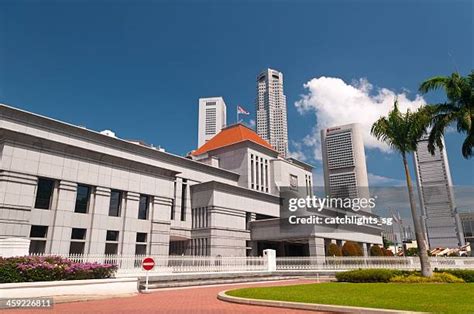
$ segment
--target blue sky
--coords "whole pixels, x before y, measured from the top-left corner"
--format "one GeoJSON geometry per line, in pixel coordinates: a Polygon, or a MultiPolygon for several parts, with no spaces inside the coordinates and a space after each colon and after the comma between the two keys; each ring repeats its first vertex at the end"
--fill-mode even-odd
{"type": "MultiPolygon", "coordinates": [[[[417,87],[421,81],[435,75],[448,75],[457,68],[463,75],[473,69],[473,4],[467,1],[222,1],[50,1],[3,1],[0,5],[0,102],[96,130],[113,129],[120,138],[139,139],[162,146],[172,153],[184,154],[195,148],[197,141],[197,99],[206,96],[223,96],[228,106],[229,123],[234,122],[235,105],[240,104],[252,113],[248,120],[253,118],[256,76],[264,67],[272,67],[284,73],[288,110],[290,150],[299,153],[316,166],[318,176],[322,167],[314,154],[315,147],[303,145],[305,139],[311,137],[319,116],[314,111],[300,113],[294,104],[310,91],[303,85],[312,79],[328,77],[342,80],[348,86],[360,87],[361,79],[374,87],[367,94],[369,98],[380,96],[380,89],[387,89],[395,95],[404,94],[409,101],[415,100],[417,87]]],[[[398,184],[404,177],[399,157],[373,148],[366,148],[368,169],[372,176],[372,183],[398,184]]],[[[447,136],[447,146],[454,183],[458,185],[474,185],[473,161],[462,160],[460,153],[461,136],[453,133],[447,136]]],[[[428,102],[443,101],[442,93],[434,93],[423,98],[428,102]]]]}

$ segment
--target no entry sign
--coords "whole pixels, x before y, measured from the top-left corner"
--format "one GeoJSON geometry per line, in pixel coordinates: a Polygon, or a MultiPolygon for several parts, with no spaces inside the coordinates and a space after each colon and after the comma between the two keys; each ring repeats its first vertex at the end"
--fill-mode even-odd
{"type": "Polygon", "coordinates": [[[145,258],[144,258],[142,262],[142,266],[144,270],[149,271],[153,269],[155,265],[153,258],[149,257],[145,258]]]}

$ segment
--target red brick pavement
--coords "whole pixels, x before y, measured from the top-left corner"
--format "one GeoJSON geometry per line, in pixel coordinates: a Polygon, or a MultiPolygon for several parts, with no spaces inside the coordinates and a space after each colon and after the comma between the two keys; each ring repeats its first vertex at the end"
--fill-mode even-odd
{"type": "Polygon", "coordinates": [[[294,285],[295,284],[314,283],[314,281],[308,280],[291,280],[284,281],[253,283],[199,287],[193,287],[170,289],[163,289],[155,291],[149,294],[142,294],[131,297],[79,302],[64,303],[56,304],[52,310],[47,310],[43,309],[34,311],[10,310],[7,312],[12,314],[25,313],[117,313],[220,313],[243,313],[247,314],[254,313],[310,313],[307,311],[293,310],[269,307],[242,305],[221,301],[216,298],[218,292],[225,290],[256,286],[294,285]]]}

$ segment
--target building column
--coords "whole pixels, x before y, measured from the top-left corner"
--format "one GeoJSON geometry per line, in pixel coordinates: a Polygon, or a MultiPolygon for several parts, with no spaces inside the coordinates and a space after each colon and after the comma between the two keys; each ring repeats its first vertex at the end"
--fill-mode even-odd
{"type": "MultiPolygon", "coordinates": [[[[14,173],[3,169],[0,173],[0,234],[1,238],[14,237],[29,238],[30,228],[32,220],[32,209],[35,203],[35,197],[37,186],[37,177],[25,174],[14,173]]],[[[44,213],[45,209],[40,211],[44,213]]]]}
{"type": "MultiPolygon", "coordinates": [[[[71,236],[72,224],[77,188],[77,183],[63,180],[59,182],[57,203],[52,205],[53,212],[52,221],[50,225],[52,229],[51,236],[51,240],[48,252],[54,254],[65,255],[69,254],[69,250],[71,241],[71,236]]],[[[87,252],[88,248],[88,241],[91,235],[86,232],[86,243],[84,248],[84,252],[87,252]]]]}
{"type": "Polygon", "coordinates": [[[364,257],[368,257],[369,256],[370,244],[371,243],[361,243],[362,245],[363,255],[364,257]]]}
{"type": "MultiPolygon", "coordinates": [[[[91,219],[89,248],[88,253],[91,254],[104,254],[105,252],[106,231],[109,229],[108,223],[109,217],[108,215],[110,203],[111,189],[99,186],[95,187],[94,200],[90,209],[91,219]]],[[[123,236],[119,233],[119,239],[123,236]]]]}
{"type": "Polygon", "coordinates": [[[136,222],[138,218],[138,212],[140,196],[138,193],[132,192],[127,192],[125,199],[125,206],[123,214],[123,222],[122,235],[119,235],[121,239],[120,249],[120,253],[124,255],[130,255],[135,254],[136,236],[136,222]]]}
{"type": "Polygon", "coordinates": [[[151,217],[151,227],[149,239],[149,244],[150,248],[149,251],[151,255],[169,255],[170,226],[170,214],[172,206],[172,199],[170,198],[158,196],[154,196],[151,217]]]}
{"type": "Polygon", "coordinates": [[[311,257],[325,257],[325,245],[324,238],[320,238],[312,237],[308,239],[309,248],[309,252],[311,257]]]}

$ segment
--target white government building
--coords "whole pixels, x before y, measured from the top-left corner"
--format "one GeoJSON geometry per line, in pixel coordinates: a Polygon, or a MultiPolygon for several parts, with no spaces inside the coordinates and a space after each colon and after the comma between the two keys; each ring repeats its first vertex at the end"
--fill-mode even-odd
{"type": "MultiPolygon", "coordinates": [[[[57,254],[123,254],[241,256],[262,254],[262,249],[275,248],[278,256],[293,255],[323,256],[328,242],[353,240],[365,245],[382,243],[380,228],[364,226],[335,231],[328,227],[319,229],[313,225],[282,228],[280,222],[281,201],[280,192],[283,187],[300,187],[309,194],[313,180],[311,166],[293,159],[284,159],[266,142],[251,129],[241,124],[228,126],[187,157],[178,156],[150,146],[122,139],[4,105],[0,105],[1,158],[0,163],[0,238],[17,237],[31,239],[30,251],[57,254]]],[[[328,214],[337,210],[327,210],[328,214]]]]}

